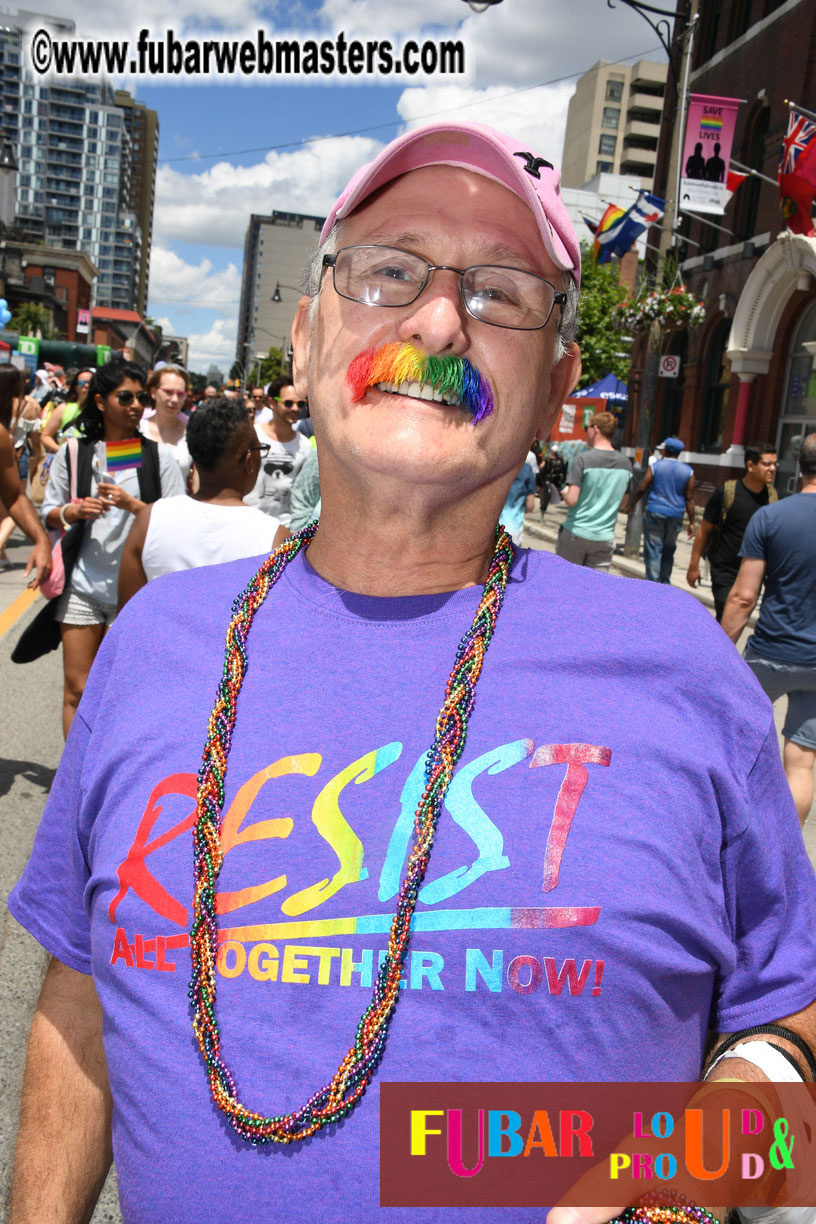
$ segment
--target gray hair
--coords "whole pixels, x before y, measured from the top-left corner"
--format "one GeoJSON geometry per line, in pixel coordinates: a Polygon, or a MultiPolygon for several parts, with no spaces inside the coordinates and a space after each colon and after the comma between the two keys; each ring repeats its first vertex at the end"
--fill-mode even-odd
{"type": "MultiPolygon", "coordinates": [[[[322,285],[323,257],[328,254],[335,254],[338,249],[342,220],[335,223],[327,237],[319,246],[309,262],[305,274],[305,293],[312,298],[310,309],[310,319],[314,321],[317,305],[317,301],[322,285]]],[[[560,317],[556,326],[556,362],[565,356],[575,334],[577,320],[578,290],[572,276],[565,275],[565,291],[568,299],[561,309],[560,317]]]]}

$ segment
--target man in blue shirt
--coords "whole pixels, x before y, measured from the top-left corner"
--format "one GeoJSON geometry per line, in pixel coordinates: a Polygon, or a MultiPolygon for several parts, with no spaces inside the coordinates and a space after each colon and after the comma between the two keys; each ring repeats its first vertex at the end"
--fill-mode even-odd
{"type": "Polygon", "coordinates": [[[765,582],[765,591],[756,630],[746,645],[744,657],[772,702],[787,693],[788,705],[783,735],[785,741],[782,760],[802,824],[806,820],[814,795],[813,769],[816,762],[816,432],[804,438],[799,457],[802,491],[757,511],[747,527],[740,553],[743,558],[737,579],[729,595],[722,621],[723,628],[736,644],[765,582]]]}
{"type": "Polygon", "coordinates": [[[646,511],[644,515],[644,559],[647,579],[665,584],[670,584],[677,538],[682,525],[684,508],[688,514],[688,533],[690,538],[694,534],[695,508],[693,497],[694,475],[690,465],[679,461],[678,457],[684,448],[684,443],[677,437],[667,437],[662,445],[664,458],[658,460],[648,469],[627,510],[630,516],[641,497],[648,492],[646,511]]]}

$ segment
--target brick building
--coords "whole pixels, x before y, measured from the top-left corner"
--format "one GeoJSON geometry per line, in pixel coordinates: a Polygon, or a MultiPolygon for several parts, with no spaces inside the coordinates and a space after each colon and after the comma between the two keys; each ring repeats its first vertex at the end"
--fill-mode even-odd
{"type": "MultiPolygon", "coordinates": [[[[685,284],[707,303],[706,321],[692,333],[681,331],[669,337],[663,349],[681,358],[681,377],[677,380],[660,379],[653,420],[652,441],[673,433],[683,438],[702,493],[743,469],[743,444],[764,439],[777,445],[781,462],[776,483],[781,495],[795,490],[797,449],[803,433],[816,429],[816,239],[794,235],[784,228],[775,180],[789,113],[786,98],[816,112],[816,6],[805,0],[705,0],[697,27],[689,82],[690,92],[741,99],[731,158],[775,181],[748,178],[736,192],[722,216],[683,217],[677,251],[685,284]]],[[[670,139],[676,104],[670,75],[656,173],[656,192],[669,195],[674,188],[667,183],[670,139]]],[[[631,387],[635,412],[630,414],[626,441],[633,442],[645,353],[643,337],[634,348],[631,387]]]]}
{"type": "Polygon", "coordinates": [[[89,342],[87,331],[82,330],[83,317],[78,313],[90,311],[94,281],[98,272],[85,252],[59,248],[15,239],[7,234],[0,238],[0,296],[5,297],[12,311],[27,302],[42,305],[49,311],[54,329],[63,335],[68,342],[89,342]]]}

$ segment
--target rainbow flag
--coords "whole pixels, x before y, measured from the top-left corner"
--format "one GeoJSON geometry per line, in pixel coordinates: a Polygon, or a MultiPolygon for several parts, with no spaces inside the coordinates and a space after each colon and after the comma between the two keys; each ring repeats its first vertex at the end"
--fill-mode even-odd
{"type": "Polygon", "coordinates": [[[611,252],[605,250],[604,235],[615,226],[625,215],[625,210],[615,205],[609,204],[595,230],[595,241],[593,245],[593,256],[596,263],[608,262],[611,256],[611,252]]]}
{"type": "Polygon", "coordinates": [[[122,441],[106,443],[106,468],[108,473],[114,472],[130,468],[140,468],[142,460],[142,445],[140,436],[122,441]]]}
{"type": "Polygon", "coordinates": [[[701,119],[699,125],[700,131],[721,131],[723,127],[723,121],[722,117],[714,116],[708,116],[701,119]]]}

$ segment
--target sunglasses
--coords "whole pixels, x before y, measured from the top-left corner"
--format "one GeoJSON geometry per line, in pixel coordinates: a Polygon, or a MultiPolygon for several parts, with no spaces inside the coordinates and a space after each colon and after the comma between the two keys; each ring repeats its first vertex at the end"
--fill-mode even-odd
{"type": "Polygon", "coordinates": [[[268,443],[263,443],[248,448],[244,453],[244,457],[247,455],[257,451],[260,455],[262,460],[268,455],[272,445],[268,443]]]}
{"type": "Polygon", "coordinates": [[[80,380],[76,383],[77,388],[82,388],[90,386],[90,378],[85,380],[80,380]]]}
{"type": "Polygon", "coordinates": [[[308,407],[308,400],[299,400],[295,401],[290,399],[283,400],[279,397],[275,397],[277,403],[282,403],[287,409],[296,406],[300,409],[308,407]]]}
{"type": "Polygon", "coordinates": [[[151,396],[145,391],[141,391],[137,393],[127,390],[116,391],[116,398],[120,406],[124,408],[130,407],[136,399],[142,407],[147,407],[152,403],[151,396]]]}

